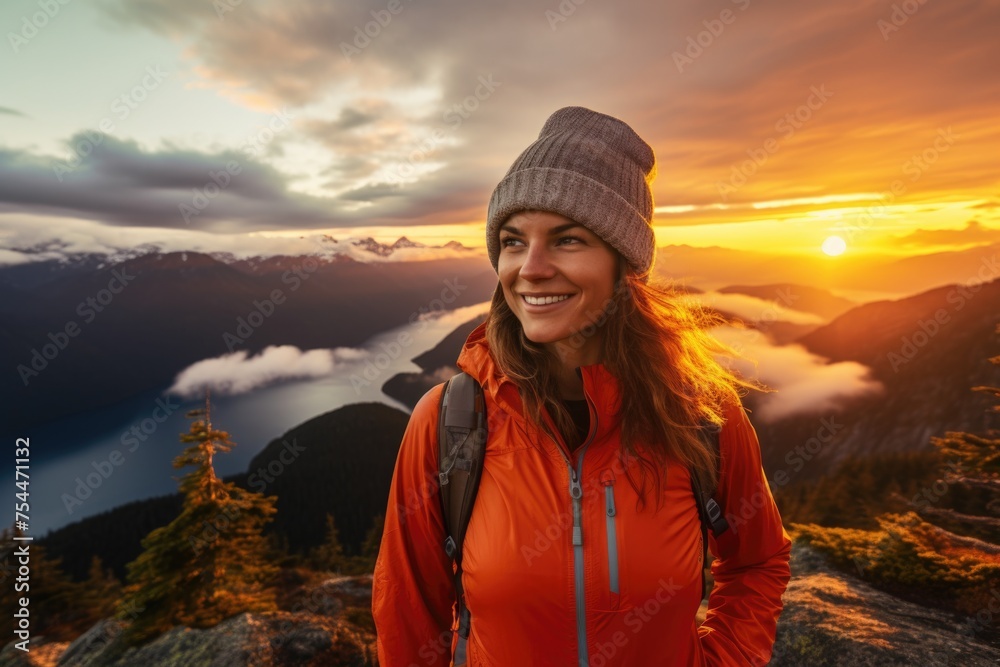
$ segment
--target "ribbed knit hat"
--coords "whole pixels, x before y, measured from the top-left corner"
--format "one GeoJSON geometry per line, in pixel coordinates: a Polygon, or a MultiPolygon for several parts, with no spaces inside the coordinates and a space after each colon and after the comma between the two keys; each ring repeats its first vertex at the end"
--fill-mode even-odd
{"type": "Polygon", "coordinates": [[[583,107],[565,107],[553,113],[546,121],[538,137],[515,161],[494,191],[489,203],[486,231],[487,248],[492,265],[497,272],[500,249],[499,228],[510,215],[523,210],[540,210],[558,213],[585,226],[622,254],[636,272],[647,280],[655,258],[655,240],[652,228],[653,202],[650,186],[656,174],[655,157],[652,148],[621,120],[583,107]]]}

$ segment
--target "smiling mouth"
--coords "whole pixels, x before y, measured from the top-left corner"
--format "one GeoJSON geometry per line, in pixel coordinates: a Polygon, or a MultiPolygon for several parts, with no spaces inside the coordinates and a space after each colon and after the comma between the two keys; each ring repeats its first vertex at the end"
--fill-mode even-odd
{"type": "Polygon", "coordinates": [[[537,307],[541,307],[559,304],[573,297],[573,294],[558,296],[542,297],[536,298],[521,294],[521,298],[524,303],[530,306],[537,307]]]}

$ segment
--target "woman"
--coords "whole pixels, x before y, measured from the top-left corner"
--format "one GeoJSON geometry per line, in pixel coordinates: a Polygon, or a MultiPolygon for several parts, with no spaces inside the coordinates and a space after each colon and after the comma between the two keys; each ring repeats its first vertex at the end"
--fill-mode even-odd
{"type": "Polygon", "coordinates": [[[373,584],[373,610],[382,667],[452,664],[452,652],[466,653],[469,667],[655,665],[765,665],[769,660],[788,575],[790,543],[764,477],[756,434],[741,405],[739,387],[754,387],[715,362],[713,352],[734,352],[703,332],[716,318],[682,302],[675,293],[648,285],[655,254],[650,183],[656,174],[653,150],[623,121],[577,106],[555,111],[536,140],[518,157],[491,197],[486,232],[488,252],[499,279],[487,320],[468,337],[456,365],[483,386],[489,430],[483,473],[463,545],[462,582],[472,627],[467,642],[458,642],[453,563],[443,550],[444,530],[437,485],[437,420],[442,384],[428,391],[415,407],[399,450],[373,584]],[[697,468],[718,481],[716,497],[730,522],[732,535],[723,548],[710,536],[714,583],[704,624],[695,623],[702,592],[702,532],[690,475],[697,468]],[[705,420],[721,425],[718,460],[698,434],[705,420]]]}

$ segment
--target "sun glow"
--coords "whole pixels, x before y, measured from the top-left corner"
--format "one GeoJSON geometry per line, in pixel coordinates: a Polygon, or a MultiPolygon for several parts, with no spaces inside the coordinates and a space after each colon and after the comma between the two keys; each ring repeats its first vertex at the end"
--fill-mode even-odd
{"type": "Polygon", "coordinates": [[[824,253],[830,256],[840,256],[846,249],[846,242],[840,237],[835,235],[825,239],[822,245],[822,249],[824,253]]]}

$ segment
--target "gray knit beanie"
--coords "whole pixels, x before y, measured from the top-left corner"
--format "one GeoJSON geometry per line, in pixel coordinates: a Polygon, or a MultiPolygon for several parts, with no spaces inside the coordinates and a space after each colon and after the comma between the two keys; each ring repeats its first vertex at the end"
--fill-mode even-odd
{"type": "Polygon", "coordinates": [[[540,210],[558,213],[583,225],[621,253],[637,273],[647,280],[655,258],[655,240],[652,228],[653,202],[650,185],[656,175],[655,158],[652,148],[621,120],[583,107],[565,107],[552,114],[545,123],[538,137],[515,161],[494,191],[489,203],[486,232],[487,247],[492,266],[498,271],[499,245],[499,228],[510,215],[523,210],[540,210]]]}

